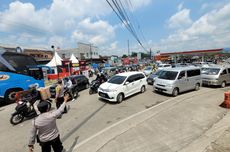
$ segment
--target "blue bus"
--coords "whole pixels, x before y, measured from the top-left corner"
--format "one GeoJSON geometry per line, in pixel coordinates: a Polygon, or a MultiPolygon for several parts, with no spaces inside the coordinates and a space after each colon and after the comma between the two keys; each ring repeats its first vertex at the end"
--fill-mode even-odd
{"type": "Polygon", "coordinates": [[[0,52],[0,101],[8,102],[9,103],[15,101],[15,93],[19,91],[27,90],[31,84],[37,84],[39,88],[40,87],[44,87],[44,79],[42,69],[41,67],[38,67],[36,60],[32,57],[28,55],[20,53],[14,52],[7,52],[1,49],[0,52]]]}

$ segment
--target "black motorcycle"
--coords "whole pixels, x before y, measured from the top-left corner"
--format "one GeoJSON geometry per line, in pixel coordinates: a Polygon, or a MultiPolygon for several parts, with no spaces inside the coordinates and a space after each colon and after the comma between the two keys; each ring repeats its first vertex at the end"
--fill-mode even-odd
{"type": "Polygon", "coordinates": [[[16,110],[12,115],[10,121],[11,124],[16,125],[20,123],[24,120],[25,116],[27,118],[32,118],[36,116],[37,115],[34,109],[33,107],[32,109],[32,104],[31,106],[29,102],[24,102],[20,101],[16,107],[15,110],[16,110]]]}
{"type": "Polygon", "coordinates": [[[64,90],[64,94],[69,94],[69,100],[73,100],[77,98],[78,96],[78,88],[73,86],[74,87],[70,88],[65,87],[64,90]]]}
{"type": "Polygon", "coordinates": [[[100,84],[99,80],[93,80],[90,85],[89,92],[90,95],[94,93],[97,93],[98,91],[98,89],[101,83],[100,84]]]}
{"type": "Polygon", "coordinates": [[[37,114],[33,107],[33,105],[35,102],[35,101],[39,100],[40,103],[41,99],[39,91],[38,91],[34,89],[27,95],[23,97],[17,102],[17,106],[15,107],[15,111],[12,115],[10,119],[10,123],[14,125],[16,125],[20,123],[25,119],[23,118],[32,118],[36,116],[37,116],[37,114]]]}

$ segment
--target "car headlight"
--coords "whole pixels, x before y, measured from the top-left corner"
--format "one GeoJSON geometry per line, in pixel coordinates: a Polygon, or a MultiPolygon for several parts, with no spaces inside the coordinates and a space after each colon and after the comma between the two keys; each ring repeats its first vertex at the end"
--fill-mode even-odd
{"type": "Polygon", "coordinates": [[[170,84],[167,84],[166,87],[172,87],[174,85],[170,84]]]}
{"type": "Polygon", "coordinates": [[[116,92],[118,90],[114,89],[108,89],[105,91],[110,92],[116,92]]]}

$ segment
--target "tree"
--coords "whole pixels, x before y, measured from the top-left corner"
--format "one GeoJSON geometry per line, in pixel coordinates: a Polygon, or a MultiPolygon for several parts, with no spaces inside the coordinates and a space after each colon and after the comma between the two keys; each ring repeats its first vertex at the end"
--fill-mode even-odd
{"type": "Polygon", "coordinates": [[[137,57],[137,53],[136,52],[132,52],[131,57],[137,57]]]}
{"type": "Polygon", "coordinates": [[[125,54],[123,54],[122,58],[126,58],[129,57],[125,54]]]}

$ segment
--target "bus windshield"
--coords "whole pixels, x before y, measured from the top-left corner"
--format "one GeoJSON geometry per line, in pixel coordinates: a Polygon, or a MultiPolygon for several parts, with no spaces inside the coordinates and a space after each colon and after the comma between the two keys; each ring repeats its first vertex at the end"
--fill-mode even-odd
{"type": "Polygon", "coordinates": [[[0,62],[0,71],[9,71],[9,70],[4,64],[0,62]]]}
{"type": "MultiPolygon", "coordinates": [[[[28,75],[27,66],[36,66],[37,64],[35,60],[33,58],[26,55],[16,53],[6,52],[1,56],[7,61],[8,61],[11,66],[15,69],[17,73],[24,74],[28,75]]],[[[0,68],[2,68],[1,66],[0,68]]]]}
{"type": "Polygon", "coordinates": [[[42,69],[39,67],[37,67],[37,63],[35,59],[32,57],[24,54],[12,52],[5,52],[0,56],[5,60],[4,62],[0,62],[0,71],[11,72],[12,72],[25,75],[30,76],[36,79],[36,80],[40,80],[44,79],[42,69]],[[11,69],[9,69],[9,66],[11,66],[11,69]],[[13,72],[12,70],[13,68],[13,72]]]}

